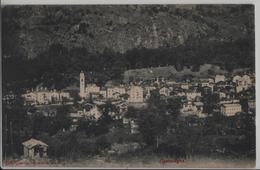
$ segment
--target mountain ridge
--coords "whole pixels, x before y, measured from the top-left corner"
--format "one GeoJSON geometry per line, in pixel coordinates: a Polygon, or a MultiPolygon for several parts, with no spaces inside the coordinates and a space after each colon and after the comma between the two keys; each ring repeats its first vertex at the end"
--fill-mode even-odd
{"type": "Polygon", "coordinates": [[[3,55],[6,56],[20,55],[29,58],[34,58],[49,48],[51,44],[60,43],[66,48],[83,47],[92,53],[101,53],[106,49],[110,49],[116,52],[122,53],[135,48],[144,48],[151,49],[182,46],[189,43],[192,40],[206,40],[210,42],[228,42],[250,37],[254,37],[254,6],[250,5],[106,5],[98,6],[93,5],[89,6],[7,6],[3,8],[2,18],[3,28],[3,55]]]}

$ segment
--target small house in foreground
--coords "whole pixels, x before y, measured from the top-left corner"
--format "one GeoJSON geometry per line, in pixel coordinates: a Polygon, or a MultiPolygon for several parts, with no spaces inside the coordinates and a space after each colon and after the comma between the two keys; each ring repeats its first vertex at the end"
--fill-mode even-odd
{"type": "Polygon", "coordinates": [[[47,151],[48,145],[45,143],[39,140],[37,140],[32,138],[22,143],[24,148],[24,156],[28,158],[42,158],[47,157],[47,151]]]}

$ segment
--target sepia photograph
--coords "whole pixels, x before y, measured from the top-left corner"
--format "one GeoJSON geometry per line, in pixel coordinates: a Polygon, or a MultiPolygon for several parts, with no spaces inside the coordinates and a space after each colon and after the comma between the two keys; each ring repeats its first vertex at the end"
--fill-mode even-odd
{"type": "Polygon", "coordinates": [[[57,5],[46,4],[22,5],[1,5],[1,73],[2,101],[1,114],[2,118],[1,147],[2,168],[91,168],[216,168],[256,168],[256,92],[255,59],[255,4],[95,4],[57,5]]]}

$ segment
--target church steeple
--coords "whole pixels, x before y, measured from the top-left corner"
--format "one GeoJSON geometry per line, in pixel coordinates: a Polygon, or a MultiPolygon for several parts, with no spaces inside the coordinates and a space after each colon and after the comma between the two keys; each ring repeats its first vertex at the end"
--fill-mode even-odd
{"type": "Polygon", "coordinates": [[[85,90],[85,75],[83,71],[81,71],[80,74],[80,91],[79,95],[81,98],[85,98],[86,95],[85,90]]]}

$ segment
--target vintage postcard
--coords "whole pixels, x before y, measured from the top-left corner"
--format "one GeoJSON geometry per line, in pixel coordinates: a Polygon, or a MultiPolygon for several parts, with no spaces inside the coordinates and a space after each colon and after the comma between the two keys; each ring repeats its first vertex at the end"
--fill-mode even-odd
{"type": "Polygon", "coordinates": [[[256,118],[255,33],[255,4],[120,4],[78,5],[65,4],[61,5],[35,4],[33,5],[5,5],[1,7],[2,35],[2,133],[2,168],[95,168],[254,168],[256,164],[256,118]]]}

